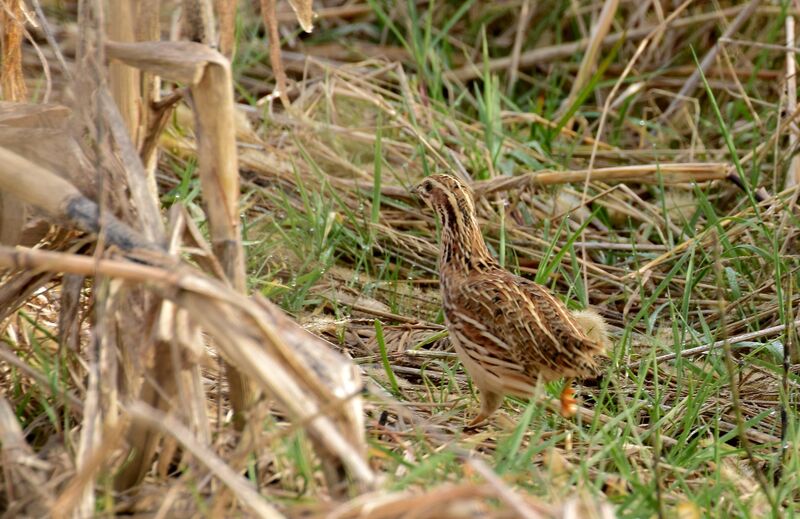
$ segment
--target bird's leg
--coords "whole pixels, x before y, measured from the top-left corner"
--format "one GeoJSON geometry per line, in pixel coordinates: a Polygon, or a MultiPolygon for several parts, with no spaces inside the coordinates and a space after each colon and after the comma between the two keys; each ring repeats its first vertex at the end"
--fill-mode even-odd
{"type": "Polygon", "coordinates": [[[488,391],[481,389],[481,410],[477,417],[470,422],[465,428],[474,428],[484,423],[500,406],[503,400],[503,395],[492,391],[488,391]]]}
{"type": "Polygon", "coordinates": [[[576,413],[577,409],[577,401],[574,397],[574,391],[571,386],[574,379],[571,377],[565,380],[562,391],[560,395],[561,411],[562,416],[569,418],[573,417],[576,413]]]}

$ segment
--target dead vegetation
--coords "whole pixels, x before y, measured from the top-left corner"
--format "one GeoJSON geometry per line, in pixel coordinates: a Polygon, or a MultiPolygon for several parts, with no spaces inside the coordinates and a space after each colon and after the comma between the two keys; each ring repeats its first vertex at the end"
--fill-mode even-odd
{"type": "Polygon", "coordinates": [[[562,517],[762,515],[796,510],[798,465],[796,393],[797,209],[795,43],[793,3],[660,1],[352,2],[311,2],[240,2],[238,16],[225,1],[89,1],[2,0],[3,62],[0,68],[0,251],[3,340],[0,344],[1,509],[9,517],[133,515],[160,517],[562,517]],[[511,400],[492,424],[470,435],[461,430],[477,401],[440,325],[434,220],[422,212],[407,188],[431,172],[447,172],[472,183],[487,243],[506,266],[551,287],[575,308],[592,305],[611,323],[614,341],[605,376],[582,387],[578,418],[568,422],[549,410],[555,387],[542,387],[531,403],[511,400]]]}

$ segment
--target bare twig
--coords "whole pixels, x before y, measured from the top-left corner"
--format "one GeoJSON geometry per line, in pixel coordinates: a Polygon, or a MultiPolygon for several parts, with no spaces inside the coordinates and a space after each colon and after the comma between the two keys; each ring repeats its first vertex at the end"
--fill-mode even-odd
{"type": "Polygon", "coordinates": [[[71,72],[67,64],[60,47],[55,37],[48,21],[41,7],[39,0],[31,0],[48,44],[50,48],[54,53],[64,76],[68,79],[71,79],[71,72]]]}
{"type": "Polygon", "coordinates": [[[585,51],[578,71],[573,81],[572,86],[568,95],[562,102],[558,113],[553,119],[559,119],[570,107],[578,97],[579,94],[589,80],[596,65],[598,55],[604,40],[608,33],[617,10],[619,0],[605,0],[603,7],[597,20],[594,22],[586,51],[585,51]]]}
{"type": "Polygon", "coordinates": [[[523,499],[504,483],[492,469],[483,461],[473,458],[469,458],[467,464],[483,477],[487,482],[491,486],[497,491],[500,498],[523,519],[541,519],[545,516],[543,516],[526,505],[523,499]]]}
{"type": "MultiPolygon", "coordinates": [[[[538,65],[576,54],[587,48],[590,43],[589,37],[574,42],[539,48],[524,52],[519,56],[519,68],[538,65]]],[[[487,64],[475,63],[451,70],[444,75],[445,79],[466,81],[482,76],[485,66],[492,72],[507,68],[510,64],[512,57],[507,57],[492,59],[487,64]]],[[[729,16],[740,14],[745,7],[740,5],[729,8],[701,14],[674,21],[670,26],[675,29],[686,27],[729,16]]],[[[642,27],[625,32],[621,32],[608,35],[601,41],[604,46],[612,45],[624,37],[628,41],[641,40],[660,28],[660,25],[642,27]]]]}
{"type": "MultiPolygon", "coordinates": [[[[726,341],[720,340],[712,343],[692,348],[684,349],[677,353],[673,353],[657,356],[655,362],[663,362],[675,359],[679,356],[685,358],[701,355],[722,347],[726,341]]],[[[729,344],[733,344],[758,338],[777,334],[784,331],[787,327],[786,325],[777,325],[753,332],[751,332],[732,337],[726,340],[729,344]]],[[[629,363],[627,367],[633,367],[639,364],[639,361],[629,363]]],[[[800,320],[795,320],[793,326],[800,326],[800,320]]]]}
{"type": "Polygon", "coordinates": [[[98,473],[111,459],[115,449],[119,448],[124,439],[124,429],[126,424],[122,421],[118,421],[113,425],[107,423],[101,436],[103,441],[86,456],[81,461],[81,467],[77,474],[71,480],[69,484],[53,503],[50,511],[51,517],[58,519],[65,519],[69,517],[74,517],[76,512],[75,508],[79,505],[79,501],[87,490],[91,490],[92,483],[98,473]]]}
{"type": "MultiPolygon", "coordinates": [[[[800,51],[800,49],[792,50],[786,52],[786,75],[787,113],[794,113],[797,109],[797,92],[796,59],[795,53],[800,51]]],[[[784,188],[788,189],[800,183],[800,157],[797,153],[798,134],[796,130],[789,132],[789,150],[793,150],[793,154],[785,179],[784,188]]],[[[787,48],[792,47],[796,44],[795,37],[795,19],[793,15],[788,15],[785,20],[786,34],[786,42],[787,48]]]]}
{"type": "Polygon", "coordinates": [[[10,517],[14,516],[45,517],[49,507],[53,502],[53,497],[48,487],[46,475],[49,468],[47,464],[37,459],[33,450],[25,440],[25,436],[20,426],[14,411],[4,397],[0,395],[0,455],[2,459],[2,470],[4,478],[5,496],[10,501],[4,511],[4,515],[10,517]]]}
{"type": "Polygon", "coordinates": [[[543,170],[512,177],[501,176],[488,181],[478,182],[472,186],[476,193],[483,196],[496,192],[522,188],[531,185],[552,185],[579,182],[597,181],[610,182],[633,182],[656,183],[662,181],[667,184],[676,183],[701,182],[716,180],[722,180],[728,178],[727,165],[719,163],[685,163],[683,164],[661,164],[626,166],[570,171],[561,171],[543,170]]]}
{"type": "Polygon", "coordinates": [[[508,78],[507,93],[512,93],[518,77],[519,59],[523,43],[527,34],[526,29],[535,12],[535,4],[533,10],[531,7],[531,0],[523,0],[516,29],[514,43],[512,48],[511,59],[508,69],[508,78]]]}
{"type": "Polygon", "coordinates": [[[261,0],[261,11],[263,20],[266,27],[269,40],[269,50],[270,62],[276,83],[275,91],[272,95],[273,97],[277,95],[281,100],[284,107],[288,109],[290,107],[290,103],[287,92],[287,79],[282,60],[280,49],[281,45],[275,6],[276,0],[261,0]]]}
{"type": "Polygon", "coordinates": [[[261,518],[278,519],[285,517],[280,512],[270,505],[260,495],[252,483],[237,473],[221,459],[217,456],[215,452],[196,440],[194,435],[178,420],[140,402],[129,402],[124,408],[133,420],[141,422],[165,435],[173,437],[200,462],[204,465],[230,489],[246,505],[261,518]]]}
{"type": "MultiPolygon", "coordinates": [[[[661,117],[665,120],[681,107],[687,98],[691,97],[701,79],[701,70],[704,74],[713,63],[720,49],[720,42],[718,42],[708,51],[700,62],[700,70],[696,70],[692,75],[685,83],[661,117]]],[[[759,4],[759,0],[751,0],[740,13],[736,17],[726,29],[721,38],[729,38],[741,28],[752,16],[759,4]]]]}

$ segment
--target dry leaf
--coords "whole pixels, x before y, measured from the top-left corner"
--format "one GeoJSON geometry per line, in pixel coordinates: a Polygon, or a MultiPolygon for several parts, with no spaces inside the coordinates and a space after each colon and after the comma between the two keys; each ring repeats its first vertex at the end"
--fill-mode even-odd
{"type": "Polygon", "coordinates": [[[310,33],[313,31],[313,23],[314,13],[312,9],[312,0],[289,0],[290,5],[295,12],[298,21],[305,32],[310,33]]]}

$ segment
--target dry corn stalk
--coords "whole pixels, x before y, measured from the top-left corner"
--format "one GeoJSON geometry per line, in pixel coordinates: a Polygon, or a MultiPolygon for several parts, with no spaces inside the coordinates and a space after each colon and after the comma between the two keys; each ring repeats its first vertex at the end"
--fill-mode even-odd
{"type": "Polygon", "coordinates": [[[0,90],[2,94],[1,99],[9,101],[24,101],[27,96],[27,90],[22,72],[22,51],[21,46],[24,28],[23,0],[4,0],[3,5],[0,5],[0,31],[2,31],[2,39],[0,47],[2,54],[0,58],[0,90]]]}
{"type": "MultiPolygon", "coordinates": [[[[158,297],[166,297],[190,314],[215,340],[224,357],[254,380],[284,408],[297,424],[306,428],[331,476],[336,473],[336,465],[343,465],[357,482],[366,487],[373,485],[374,477],[364,458],[366,449],[363,437],[363,414],[359,392],[361,387],[359,373],[353,365],[333,352],[328,345],[290,320],[274,305],[263,299],[250,300],[230,287],[181,267],[159,247],[149,242],[138,233],[99,208],[65,180],[10,151],[0,148],[0,190],[11,193],[60,221],[72,222],[73,226],[92,233],[102,232],[103,240],[130,254],[136,253],[139,262],[157,263],[160,268],[125,262],[111,262],[112,269],[105,269],[92,258],[77,256],[59,256],[67,262],[33,253],[38,259],[26,265],[16,262],[22,252],[5,249],[7,257],[4,266],[87,275],[101,274],[156,286],[158,297]]],[[[192,340],[183,340],[179,345],[197,356],[198,350],[192,340]]]]}
{"type": "MultiPolygon", "coordinates": [[[[142,104],[140,88],[141,73],[136,69],[119,62],[110,62],[109,67],[109,81],[110,89],[132,141],[137,147],[143,137],[143,133],[145,108],[142,104]]],[[[131,23],[134,19],[135,5],[129,0],[117,0],[109,3],[109,21],[108,34],[110,38],[116,41],[135,42],[135,24],[131,23]]]]}
{"type": "MultiPolygon", "coordinates": [[[[7,147],[39,164],[54,166],[65,166],[66,171],[90,171],[90,166],[83,160],[77,144],[65,131],[69,110],[65,107],[57,105],[37,105],[22,103],[0,102],[0,147],[7,147]],[[46,151],[40,142],[45,142],[49,144],[46,151]]],[[[0,244],[15,245],[22,239],[29,216],[27,206],[18,198],[0,192],[0,244]]],[[[83,175],[83,188],[91,193],[91,175],[83,175]]],[[[31,241],[38,241],[34,236],[31,241]]]]}
{"type": "MultiPolygon", "coordinates": [[[[224,56],[204,45],[192,42],[150,42],[131,44],[109,42],[106,49],[110,57],[166,79],[190,84],[198,133],[198,172],[203,189],[211,232],[212,247],[223,266],[227,277],[235,288],[242,292],[245,288],[244,259],[239,230],[238,198],[239,194],[238,160],[236,150],[232,82],[229,62],[224,56]]],[[[244,428],[243,412],[252,404],[252,392],[243,376],[232,369],[226,369],[238,428],[244,428]]]]}
{"type": "Polygon", "coordinates": [[[216,24],[214,18],[214,7],[211,0],[182,0],[182,16],[183,20],[182,33],[183,38],[190,41],[203,43],[212,47],[217,45],[217,37],[216,24]]]}
{"type": "Polygon", "coordinates": [[[215,0],[215,12],[219,25],[219,48],[221,53],[225,55],[228,59],[232,58],[234,52],[235,36],[235,22],[237,3],[226,0],[215,0]]]}
{"type": "Polygon", "coordinates": [[[10,501],[4,515],[8,517],[45,517],[54,499],[47,482],[51,468],[49,464],[37,458],[30,446],[26,443],[24,434],[20,427],[13,409],[4,398],[0,397],[0,440],[3,474],[5,481],[5,486],[9,491],[6,496],[10,501]]]}
{"type": "MultiPolygon", "coordinates": [[[[290,105],[287,90],[287,78],[281,56],[277,14],[276,9],[276,0],[260,0],[263,21],[266,27],[269,41],[269,48],[270,62],[276,82],[275,91],[272,96],[278,95],[284,105],[288,109],[290,105]]],[[[311,0],[288,0],[303,30],[310,33],[313,29],[313,13],[311,0]]]]}
{"type": "Polygon", "coordinates": [[[362,488],[371,488],[375,482],[375,476],[365,461],[365,443],[363,437],[363,411],[360,397],[361,383],[359,372],[353,364],[332,351],[325,342],[306,331],[289,319],[275,306],[263,299],[253,301],[220,282],[176,264],[170,257],[151,250],[135,254],[136,262],[96,258],[22,248],[0,247],[0,266],[5,268],[38,270],[87,275],[99,274],[124,280],[130,283],[143,284],[187,311],[215,340],[221,353],[232,363],[257,382],[287,413],[293,422],[304,428],[319,447],[318,451],[323,459],[335,457],[362,488]]]}

